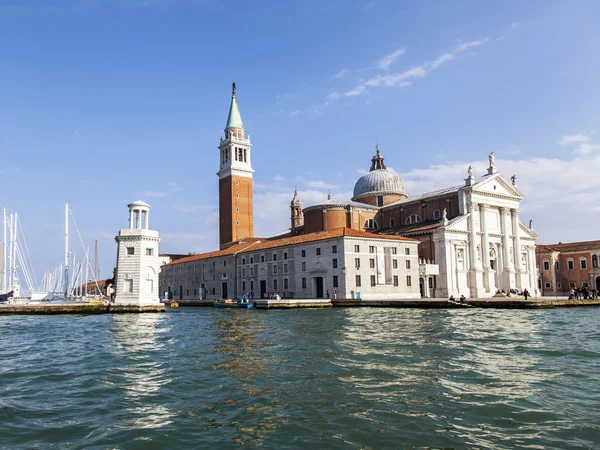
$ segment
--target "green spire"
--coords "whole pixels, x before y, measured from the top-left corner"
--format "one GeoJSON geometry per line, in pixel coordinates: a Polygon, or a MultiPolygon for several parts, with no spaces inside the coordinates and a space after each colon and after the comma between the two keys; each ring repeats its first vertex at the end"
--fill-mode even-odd
{"type": "Polygon", "coordinates": [[[236,89],[235,82],[232,85],[232,99],[227,122],[225,129],[244,129],[235,93],[236,89]]]}

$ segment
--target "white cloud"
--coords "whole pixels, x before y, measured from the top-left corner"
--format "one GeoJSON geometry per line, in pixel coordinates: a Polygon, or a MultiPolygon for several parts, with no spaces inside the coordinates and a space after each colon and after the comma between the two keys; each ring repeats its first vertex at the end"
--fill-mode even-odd
{"type": "Polygon", "coordinates": [[[378,61],[377,66],[379,68],[383,70],[388,70],[391,64],[395,62],[397,58],[405,53],[405,49],[406,48],[402,47],[395,51],[385,56],[378,61]]]}
{"type": "Polygon", "coordinates": [[[215,207],[212,205],[201,205],[181,204],[173,204],[172,207],[174,209],[181,212],[195,212],[202,211],[211,210],[215,207]]]}
{"type": "MultiPolygon", "coordinates": [[[[363,81],[355,87],[344,94],[347,97],[352,97],[364,94],[369,88],[380,87],[407,87],[412,84],[412,80],[426,77],[430,73],[445,64],[456,59],[457,55],[473,48],[478,47],[488,42],[489,38],[484,38],[477,40],[464,42],[460,42],[452,52],[445,53],[432,61],[428,61],[400,72],[375,76],[363,81]]],[[[404,52],[403,48],[381,59],[378,65],[380,69],[387,70],[389,66],[398,56],[404,52]]],[[[340,98],[340,94],[334,93],[327,96],[325,106],[329,106],[333,101],[340,98]]]]}
{"type": "Polygon", "coordinates": [[[330,77],[333,79],[341,79],[345,77],[349,72],[349,70],[344,68],[339,72],[332,76],[330,77]]]}
{"type": "Polygon", "coordinates": [[[323,181],[313,180],[315,181],[308,181],[306,184],[308,187],[318,189],[336,189],[339,187],[338,186],[334,184],[330,184],[323,181]]]}
{"type": "Polygon", "coordinates": [[[577,143],[584,143],[589,141],[590,137],[586,135],[582,134],[578,134],[576,135],[563,135],[561,139],[558,142],[558,144],[564,146],[568,146],[577,143]]]}
{"type": "Polygon", "coordinates": [[[274,180],[276,182],[286,181],[286,179],[280,175],[275,175],[274,180]]]}
{"type": "Polygon", "coordinates": [[[144,190],[144,196],[149,197],[160,198],[165,197],[169,194],[167,192],[163,192],[153,191],[146,190],[145,192],[144,190]]]}
{"type": "Polygon", "coordinates": [[[298,115],[302,113],[303,111],[299,109],[292,111],[289,113],[289,116],[293,116],[291,117],[298,115]]]}

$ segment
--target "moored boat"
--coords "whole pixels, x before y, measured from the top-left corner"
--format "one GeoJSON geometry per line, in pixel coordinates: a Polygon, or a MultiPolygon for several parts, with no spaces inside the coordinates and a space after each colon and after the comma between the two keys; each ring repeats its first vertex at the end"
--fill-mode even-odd
{"type": "Polygon", "coordinates": [[[213,302],[213,307],[224,308],[244,308],[248,309],[254,307],[254,303],[251,302],[246,299],[232,300],[234,299],[220,299],[222,300],[217,300],[213,302]]]}

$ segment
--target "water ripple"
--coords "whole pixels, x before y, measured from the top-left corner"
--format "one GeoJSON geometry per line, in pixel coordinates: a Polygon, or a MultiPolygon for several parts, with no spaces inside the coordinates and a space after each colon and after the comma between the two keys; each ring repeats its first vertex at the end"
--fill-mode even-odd
{"type": "Polygon", "coordinates": [[[0,448],[14,449],[165,448],[399,448],[556,448],[596,448],[600,446],[600,393],[600,340],[598,308],[547,311],[352,309],[280,311],[247,311],[180,308],[177,312],[159,315],[0,317],[0,424],[0,448]]]}

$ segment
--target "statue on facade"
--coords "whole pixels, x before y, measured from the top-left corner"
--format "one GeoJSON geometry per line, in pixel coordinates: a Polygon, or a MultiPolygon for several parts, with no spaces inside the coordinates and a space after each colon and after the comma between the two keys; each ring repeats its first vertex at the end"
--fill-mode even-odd
{"type": "Polygon", "coordinates": [[[517,178],[516,174],[515,176],[514,174],[511,178],[512,184],[514,186],[516,186],[517,178]]]}
{"type": "Polygon", "coordinates": [[[530,219],[529,223],[529,227],[532,231],[533,229],[533,221],[534,220],[530,219]]]}
{"type": "Polygon", "coordinates": [[[473,172],[472,165],[469,165],[468,170],[468,178],[472,178],[473,176],[473,172]]]}
{"type": "Polygon", "coordinates": [[[489,161],[490,167],[494,167],[495,165],[495,156],[494,152],[491,152],[489,156],[489,161]]]}
{"type": "Polygon", "coordinates": [[[447,212],[446,208],[444,208],[442,214],[442,220],[445,222],[447,222],[447,212]]]}

